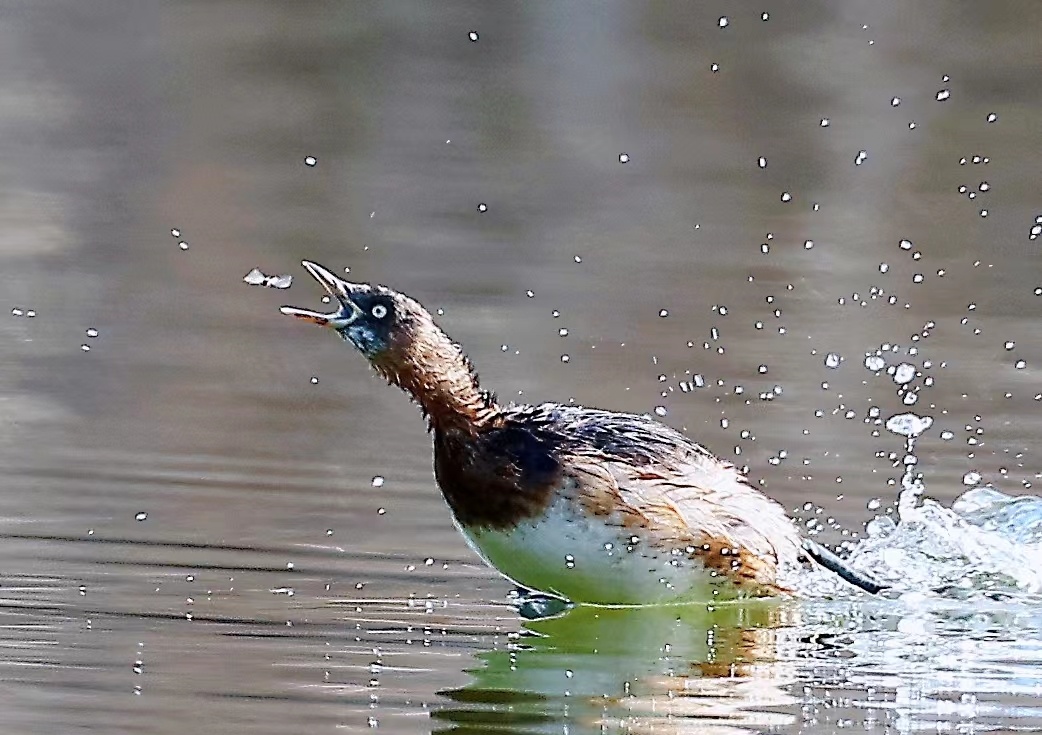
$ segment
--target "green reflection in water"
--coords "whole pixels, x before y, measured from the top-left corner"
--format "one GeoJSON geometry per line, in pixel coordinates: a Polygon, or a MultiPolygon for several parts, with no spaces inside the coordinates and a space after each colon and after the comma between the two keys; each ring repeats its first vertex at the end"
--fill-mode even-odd
{"type": "Polygon", "coordinates": [[[740,604],[625,608],[577,607],[555,617],[525,622],[523,633],[504,646],[478,655],[484,665],[471,671],[474,681],[464,688],[442,693],[453,702],[432,715],[454,732],[559,732],[566,723],[570,732],[616,730],[630,732],[655,731],[678,732],[694,727],[730,732],[791,724],[795,716],[774,709],[794,703],[786,687],[794,680],[799,606],[790,602],[752,601],[740,604]]]}

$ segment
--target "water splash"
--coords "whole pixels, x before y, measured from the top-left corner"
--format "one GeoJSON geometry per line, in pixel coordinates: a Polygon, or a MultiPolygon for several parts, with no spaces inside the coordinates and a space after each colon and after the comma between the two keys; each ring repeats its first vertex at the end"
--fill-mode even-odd
{"type": "Polygon", "coordinates": [[[929,497],[916,504],[901,503],[898,521],[880,516],[869,524],[869,537],[854,548],[849,560],[857,568],[869,570],[903,596],[933,595],[956,598],[1033,596],[1042,594],[1042,572],[1035,561],[1042,550],[1042,497],[1010,497],[988,486],[969,490],[957,499],[950,510],[929,497]]]}
{"type": "MultiPolygon", "coordinates": [[[[1042,498],[1035,496],[1009,496],[989,486],[971,489],[955,500],[950,509],[929,497],[915,502],[924,490],[920,480],[914,488],[903,488],[896,519],[889,515],[879,515],[867,525],[867,538],[853,544],[846,563],[892,588],[886,595],[912,601],[929,598],[942,599],[1014,600],[1037,603],[1042,597],[1042,570],[1036,562],[1042,552],[1042,498]]],[[[837,587],[834,576],[818,569],[799,578],[796,585],[801,596],[843,598],[858,594],[853,588],[837,587]]]]}
{"type": "MultiPolygon", "coordinates": [[[[989,485],[974,487],[957,498],[949,509],[925,495],[926,488],[914,452],[916,440],[933,425],[933,417],[906,413],[890,417],[884,424],[888,431],[905,438],[904,472],[901,478],[896,515],[879,515],[867,525],[867,538],[849,544],[848,564],[892,588],[887,594],[909,602],[925,599],[992,600],[1014,600],[1037,603],[1042,597],[1042,571],[1037,562],[1042,554],[1042,496],[1010,496],[989,485]]],[[[838,588],[833,576],[817,570],[798,580],[797,591],[807,596],[836,598],[856,594],[852,589],[838,588]]]]}

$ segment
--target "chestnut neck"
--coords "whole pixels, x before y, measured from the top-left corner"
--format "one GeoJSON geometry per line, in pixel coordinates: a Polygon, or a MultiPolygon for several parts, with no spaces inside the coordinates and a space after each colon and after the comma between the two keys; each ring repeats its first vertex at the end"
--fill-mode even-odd
{"type": "Polygon", "coordinates": [[[418,319],[393,340],[390,349],[373,360],[374,366],[389,382],[398,386],[417,402],[428,419],[431,429],[474,434],[500,411],[493,394],[481,390],[476,372],[459,345],[451,340],[429,317],[418,319]]]}

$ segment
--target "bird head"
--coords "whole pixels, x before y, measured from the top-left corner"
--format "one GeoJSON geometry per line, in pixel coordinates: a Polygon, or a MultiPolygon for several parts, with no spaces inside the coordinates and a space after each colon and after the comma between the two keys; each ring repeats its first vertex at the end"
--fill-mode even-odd
{"type": "Polygon", "coordinates": [[[323,287],[337,308],[328,314],[292,306],[282,306],[281,313],[333,329],[354,346],[374,364],[395,362],[407,359],[415,335],[424,324],[432,322],[430,316],[424,308],[411,298],[384,286],[346,281],[319,264],[305,260],[301,264],[323,287]]]}

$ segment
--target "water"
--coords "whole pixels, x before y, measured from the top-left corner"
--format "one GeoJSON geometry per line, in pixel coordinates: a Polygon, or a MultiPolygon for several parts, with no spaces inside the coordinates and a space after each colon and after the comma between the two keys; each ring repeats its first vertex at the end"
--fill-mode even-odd
{"type": "Polygon", "coordinates": [[[0,729],[11,732],[370,731],[672,732],[1001,730],[1042,728],[1038,486],[1042,272],[1038,266],[1039,9],[1029,4],[767,3],[750,11],[702,5],[603,3],[596,14],[572,5],[131,3],[10,1],[0,28],[0,341],[0,467],[0,729]],[[467,551],[431,481],[429,440],[414,409],[337,340],[278,315],[281,303],[317,306],[319,291],[298,266],[303,257],[408,291],[432,308],[503,399],[570,401],[656,415],[741,465],[818,540],[844,548],[856,566],[895,584],[884,600],[856,597],[828,577],[807,573],[801,601],[623,611],[576,610],[548,620],[526,621],[503,582],[467,551]],[[289,291],[243,284],[251,271],[294,278],[289,291]]]}

